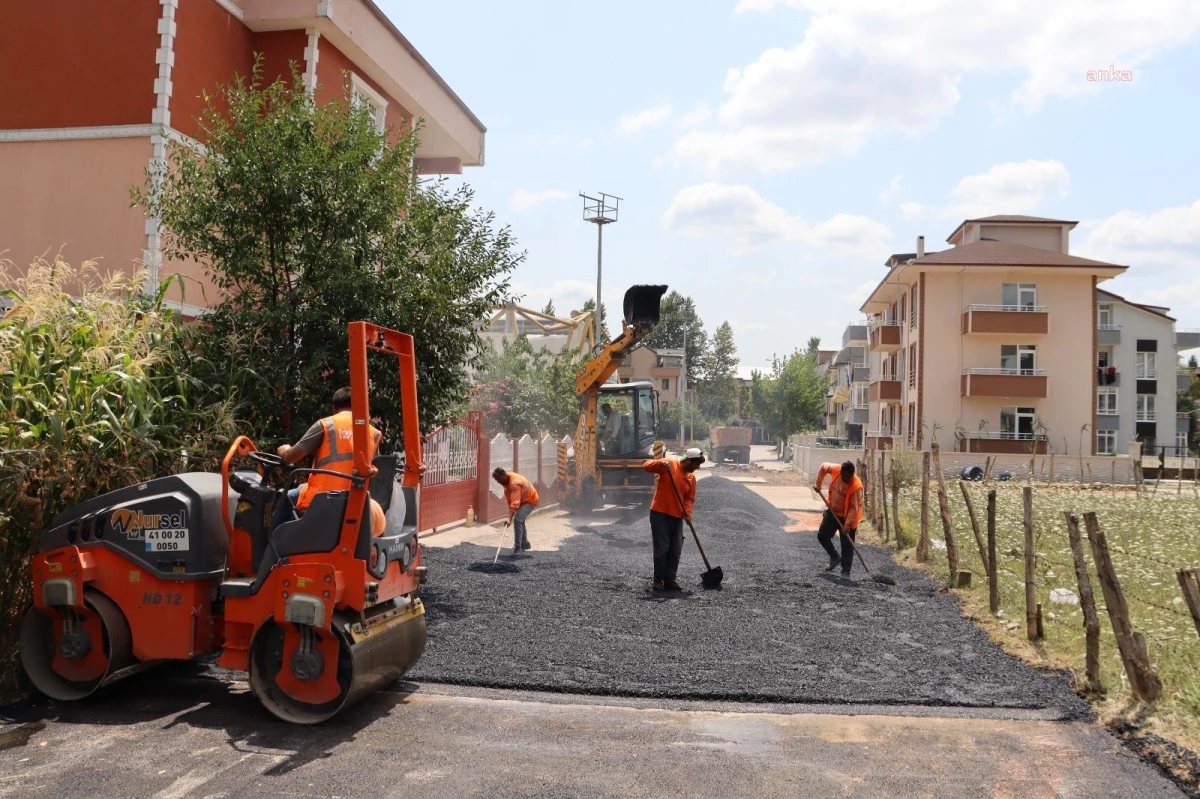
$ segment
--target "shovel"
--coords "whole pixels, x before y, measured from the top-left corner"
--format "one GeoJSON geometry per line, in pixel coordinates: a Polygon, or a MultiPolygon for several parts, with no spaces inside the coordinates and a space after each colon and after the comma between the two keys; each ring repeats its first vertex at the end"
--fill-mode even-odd
{"type": "MultiPolygon", "coordinates": [[[[723,580],[723,572],[721,567],[711,567],[702,546],[691,520],[685,517],[686,522],[693,536],[707,570],[701,576],[702,585],[706,588],[718,588],[723,580]]],[[[680,507],[685,508],[681,495],[670,471],[669,470],[666,476],[671,485],[680,507]]]]}
{"type": "Polygon", "coordinates": [[[894,579],[885,575],[878,575],[872,574],[869,568],[866,564],[854,543],[843,527],[842,523],[834,512],[827,498],[820,488],[814,488],[820,497],[821,497],[838,527],[843,545],[849,544],[854,554],[857,555],[861,565],[873,581],[890,586],[895,586],[896,584],[894,579]]]}

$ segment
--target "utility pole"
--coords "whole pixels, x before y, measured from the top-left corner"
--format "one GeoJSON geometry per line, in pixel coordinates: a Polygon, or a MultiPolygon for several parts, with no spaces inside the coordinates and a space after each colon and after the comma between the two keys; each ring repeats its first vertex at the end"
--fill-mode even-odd
{"type": "Polygon", "coordinates": [[[685,413],[687,408],[686,401],[688,388],[687,365],[687,338],[689,330],[688,326],[684,326],[683,333],[683,367],[681,379],[682,383],[680,397],[679,444],[681,448],[684,446],[684,427],[686,418],[685,413]]]}
{"type": "Polygon", "coordinates": [[[618,222],[619,203],[622,198],[602,193],[597,197],[590,196],[581,192],[579,196],[584,200],[583,220],[597,225],[597,265],[595,309],[595,348],[602,346],[601,326],[602,248],[602,233],[604,225],[618,222]]]}

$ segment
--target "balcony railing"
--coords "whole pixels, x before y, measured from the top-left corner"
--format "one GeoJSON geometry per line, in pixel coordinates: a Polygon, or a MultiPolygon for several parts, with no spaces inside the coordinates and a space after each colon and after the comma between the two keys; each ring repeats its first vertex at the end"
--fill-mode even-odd
{"type": "Polygon", "coordinates": [[[1097,416],[1119,416],[1119,412],[1117,409],[1097,408],[1097,416]]]}
{"type": "Polygon", "coordinates": [[[901,324],[890,322],[875,325],[870,332],[869,348],[873,351],[893,351],[899,348],[901,343],[901,324]]]}
{"type": "Polygon", "coordinates": [[[1136,379],[1145,380],[1157,379],[1157,369],[1138,369],[1136,373],[1136,379]]]}
{"type": "Polygon", "coordinates": [[[1153,422],[1157,421],[1157,413],[1152,411],[1149,412],[1145,411],[1139,411],[1136,415],[1136,422],[1153,422]]]}
{"type": "Polygon", "coordinates": [[[971,375],[992,375],[1015,376],[1045,376],[1047,372],[1041,369],[1001,368],[968,368],[964,370],[964,374],[971,375]]]}
{"type": "Polygon", "coordinates": [[[1110,330],[1121,330],[1123,326],[1114,324],[1098,323],[1097,329],[1101,331],[1110,330]]]}
{"type": "Polygon", "coordinates": [[[1030,433],[1011,431],[976,431],[966,433],[966,438],[970,439],[993,440],[1006,440],[1025,441],[1046,440],[1046,436],[1034,433],[1030,433]]]}
{"type": "Polygon", "coordinates": [[[971,311],[1017,313],[1045,313],[1049,311],[1047,306],[1012,305],[994,304],[972,304],[967,306],[966,311],[971,311]]]}

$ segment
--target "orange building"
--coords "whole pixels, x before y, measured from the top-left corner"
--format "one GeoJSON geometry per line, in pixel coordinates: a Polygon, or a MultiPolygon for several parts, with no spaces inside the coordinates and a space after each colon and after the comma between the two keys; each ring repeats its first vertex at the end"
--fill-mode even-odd
{"type": "Polygon", "coordinates": [[[188,279],[187,295],[171,297],[187,316],[215,303],[215,292],[198,264],[163,264],[158,222],[130,205],[130,187],[144,185],[146,168],[165,155],[168,140],[190,142],[204,107],[203,93],[251,72],[256,53],[261,54],[266,78],[290,75],[293,61],[320,103],[350,95],[373,106],[381,129],[409,117],[424,120],[414,167],[420,174],[455,174],[484,162],[485,127],[371,0],[40,0],[8,5],[0,32],[0,149],[0,254],[20,265],[61,248],[65,259],[74,264],[97,257],[103,268],[129,270],[144,261],[155,286],[159,276],[181,271],[188,279]]]}

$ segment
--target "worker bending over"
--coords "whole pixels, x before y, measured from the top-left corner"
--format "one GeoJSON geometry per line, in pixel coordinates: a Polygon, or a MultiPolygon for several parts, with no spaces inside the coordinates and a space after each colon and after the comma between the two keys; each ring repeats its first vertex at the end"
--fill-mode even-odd
{"type": "Polygon", "coordinates": [[[855,465],[848,461],[839,466],[833,463],[821,463],[814,488],[819,492],[827,475],[831,478],[827,499],[828,506],[823,515],[818,534],[818,540],[829,555],[830,561],[826,571],[831,571],[837,567],[840,560],[842,576],[848,576],[851,572],[853,557],[853,544],[863,513],[863,502],[864,488],[861,479],[855,475],[855,465]],[[850,541],[840,540],[841,553],[832,546],[833,535],[839,532],[837,521],[841,522],[850,541]]]}
{"type": "Polygon", "coordinates": [[[493,472],[493,478],[504,488],[506,501],[510,511],[509,517],[505,524],[505,528],[511,524],[514,528],[514,555],[520,552],[531,548],[527,535],[526,520],[538,504],[539,497],[535,487],[527,478],[515,472],[510,472],[498,467],[493,472]]]}
{"type": "Polygon", "coordinates": [[[682,590],[676,580],[682,545],[682,525],[685,518],[690,522],[696,491],[696,478],[694,473],[705,460],[699,448],[688,449],[683,460],[665,458],[648,460],[642,465],[645,471],[657,474],[656,487],[651,505],[650,518],[653,546],[654,575],[653,589],[675,591],[682,590]]]}

